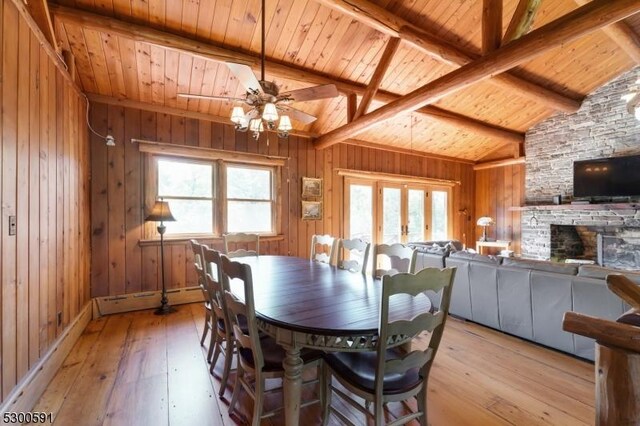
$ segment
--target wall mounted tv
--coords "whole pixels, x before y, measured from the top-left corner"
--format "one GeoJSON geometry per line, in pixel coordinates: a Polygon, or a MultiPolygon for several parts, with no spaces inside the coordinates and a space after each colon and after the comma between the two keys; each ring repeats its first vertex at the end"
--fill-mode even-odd
{"type": "Polygon", "coordinates": [[[579,161],[574,161],[574,184],[573,193],[574,197],[606,197],[629,196],[640,196],[640,155],[598,159],[579,161]]]}

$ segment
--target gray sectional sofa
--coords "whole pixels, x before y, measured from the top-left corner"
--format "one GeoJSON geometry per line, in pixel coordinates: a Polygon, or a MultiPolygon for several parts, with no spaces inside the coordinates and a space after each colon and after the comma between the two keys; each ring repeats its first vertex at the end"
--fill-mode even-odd
{"type": "Polygon", "coordinates": [[[640,273],[627,272],[588,265],[580,266],[547,262],[489,256],[453,251],[439,254],[427,252],[416,246],[417,252],[416,271],[428,267],[457,267],[451,301],[450,314],[476,322],[510,334],[590,360],[594,359],[594,340],[562,331],[562,320],[565,312],[574,311],[598,317],[615,319],[630,308],[606,288],[606,276],[611,273],[623,273],[640,285],[640,273]]]}

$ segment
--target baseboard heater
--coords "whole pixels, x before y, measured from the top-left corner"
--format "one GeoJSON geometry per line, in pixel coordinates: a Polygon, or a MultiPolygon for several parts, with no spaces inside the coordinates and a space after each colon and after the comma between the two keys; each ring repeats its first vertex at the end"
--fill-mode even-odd
{"type": "MultiPolygon", "coordinates": [[[[104,297],[97,297],[93,299],[93,317],[97,318],[104,315],[149,309],[154,309],[160,306],[161,291],[157,291],[133,293],[124,295],[104,297]]],[[[199,302],[203,302],[203,297],[202,290],[196,286],[177,289],[172,289],[167,291],[167,295],[170,305],[178,305],[199,302]]]]}

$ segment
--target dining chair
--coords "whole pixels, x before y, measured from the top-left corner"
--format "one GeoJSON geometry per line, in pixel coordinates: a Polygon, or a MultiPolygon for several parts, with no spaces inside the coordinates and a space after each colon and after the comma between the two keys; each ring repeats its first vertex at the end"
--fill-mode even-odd
{"type": "Polygon", "coordinates": [[[259,256],[260,251],[260,239],[258,234],[235,233],[223,234],[225,253],[228,257],[259,256]],[[230,244],[241,244],[246,245],[247,248],[241,248],[234,250],[230,250],[230,244]],[[249,249],[249,245],[255,244],[255,250],[249,249]]]}
{"type": "Polygon", "coordinates": [[[338,268],[345,269],[354,272],[358,272],[365,273],[371,244],[360,239],[339,239],[337,248],[336,261],[338,268]],[[347,253],[349,254],[348,259],[344,258],[347,253]]]}
{"type": "Polygon", "coordinates": [[[313,235],[311,242],[310,259],[313,261],[317,261],[322,263],[333,264],[335,253],[336,251],[337,239],[329,235],[313,235]],[[322,251],[317,250],[321,246],[322,251]]]}
{"type": "MultiPolygon", "coordinates": [[[[230,373],[235,345],[230,323],[228,311],[225,303],[225,290],[222,275],[221,254],[217,251],[204,246],[203,251],[203,257],[205,265],[211,265],[206,274],[206,282],[207,290],[210,296],[210,304],[216,321],[213,327],[210,342],[210,350],[208,358],[210,365],[210,372],[212,375],[218,358],[221,353],[224,355],[224,362],[223,371],[219,393],[220,396],[224,395],[228,378],[230,373]],[[211,356],[211,348],[213,348],[213,353],[211,356]]],[[[242,325],[246,328],[246,324],[242,325]]]]}
{"type": "Polygon", "coordinates": [[[379,278],[385,275],[394,275],[401,272],[405,272],[414,273],[417,253],[413,248],[397,243],[392,245],[382,244],[378,244],[374,245],[372,258],[373,262],[373,273],[375,278],[379,278]],[[385,256],[381,260],[379,256],[385,256]]]}
{"type": "Polygon", "coordinates": [[[415,396],[417,400],[417,410],[394,420],[392,424],[403,424],[420,417],[420,425],[427,426],[427,387],[429,374],[441,340],[448,313],[455,268],[426,268],[416,274],[402,273],[391,276],[386,274],[382,279],[382,290],[377,350],[365,352],[344,352],[328,353],[324,355],[326,376],[323,381],[323,424],[327,423],[330,413],[334,413],[347,424],[353,424],[346,416],[331,405],[332,393],[336,394],[342,400],[350,404],[373,420],[376,426],[384,424],[384,403],[404,401],[415,396]],[[394,300],[425,304],[424,312],[410,319],[391,307],[392,295],[394,300]],[[417,349],[407,353],[398,347],[403,340],[414,338],[426,331],[430,333],[428,344],[419,344],[425,349],[417,349]],[[332,376],[346,389],[374,406],[373,413],[349,395],[332,384],[332,376]],[[442,292],[438,309],[432,309],[426,291],[442,292]]]}
{"type": "MultiPolygon", "coordinates": [[[[206,282],[206,273],[205,264],[203,260],[203,249],[205,246],[199,243],[194,238],[189,241],[193,253],[194,265],[199,286],[203,295],[205,311],[205,316],[203,332],[200,342],[203,346],[207,335],[213,328],[214,316],[213,317],[210,301],[210,296],[207,289],[206,282]]],[[[210,359],[213,350],[210,344],[208,351],[208,359],[210,359]]]]}
{"type": "MultiPolygon", "coordinates": [[[[232,397],[229,408],[230,415],[234,410],[242,388],[254,399],[252,425],[256,426],[260,424],[260,420],[272,416],[282,409],[282,407],[263,414],[263,403],[267,379],[280,379],[284,378],[283,361],[286,354],[284,349],[270,336],[261,336],[258,331],[254,300],[252,273],[249,265],[233,261],[226,256],[222,255],[222,268],[224,285],[227,289],[225,293],[225,301],[229,314],[230,321],[237,348],[237,374],[232,397]],[[243,282],[244,292],[244,298],[240,298],[230,291],[230,282],[233,278],[243,282]],[[246,328],[241,327],[244,322],[246,328]]],[[[319,367],[321,363],[321,355],[319,351],[302,350],[300,355],[305,367],[319,367]]],[[[316,399],[300,404],[304,407],[321,401],[316,399]]],[[[318,382],[317,379],[303,384],[318,382]]]]}

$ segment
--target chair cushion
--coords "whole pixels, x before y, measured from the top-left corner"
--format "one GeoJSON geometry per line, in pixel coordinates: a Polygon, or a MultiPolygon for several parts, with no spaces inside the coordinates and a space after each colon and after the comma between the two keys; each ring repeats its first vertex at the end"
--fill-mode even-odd
{"type": "MultiPolygon", "coordinates": [[[[283,371],[282,363],[286,355],[285,349],[276,342],[272,337],[266,335],[261,337],[260,342],[264,360],[264,365],[263,372],[283,371]]],[[[301,357],[305,365],[321,358],[321,352],[313,350],[303,349],[301,352],[301,357]]],[[[253,351],[248,348],[240,348],[239,353],[245,362],[255,368],[253,357],[253,351]]]]}
{"type": "MultiPolygon", "coordinates": [[[[239,317],[239,323],[240,327],[243,332],[243,333],[248,334],[248,328],[247,324],[246,319],[245,317],[239,317]]],[[[224,333],[225,331],[226,333],[225,327],[224,320],[220,318],[218,318],[217,323],[218,328],[224,333]]]]}
{"type": "MultiPolygon", "coordinates": [[[[365,352],[341,352],[324,354],[323,357],[325,361],[335,373],[352,385],[368,393],[374,393],[376,367],[377,363],[377,353],[373,351],[365,352]]],[[[414,368],[409,370],[403,374],[398,373],[392,374],[385,374],[383,390],[385,394],[396,394],[405,392],[414,389],[420,385],[422,381],[420,377],[418,368],[414,368]]],[[[401,358],[403,354],[398,348],[387,349],[387,359],[394,359],[401,358]]]]}

